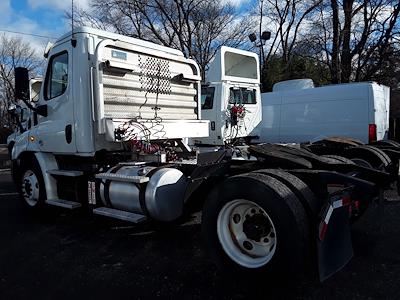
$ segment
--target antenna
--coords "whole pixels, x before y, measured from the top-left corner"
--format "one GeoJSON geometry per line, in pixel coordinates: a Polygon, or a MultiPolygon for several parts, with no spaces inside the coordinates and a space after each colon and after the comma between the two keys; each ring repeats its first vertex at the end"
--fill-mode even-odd
{"type": "Polygon", "coordinates": [[[74,0],[71,0],[71,43],[74,48],[76,47],[77,42],[75,38],[74,37],[74,0]]]}
{"type": "Polygon", "coordinates": [[[72,17],[71,24],[71,30],[73,36],[74,24],[74,0],[71,0],[71,19],[72,17]]]}

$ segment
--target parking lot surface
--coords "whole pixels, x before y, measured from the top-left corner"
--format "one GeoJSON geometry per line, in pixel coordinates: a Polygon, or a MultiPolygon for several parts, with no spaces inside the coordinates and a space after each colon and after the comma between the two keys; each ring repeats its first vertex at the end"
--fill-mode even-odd
{"type": "MultiPolygon", "coordinates": [[[[199,214],[193,216],[185,223],[165,228],[147,224],[133,226],[127,223],[87,216],[82,213],[53,209],[44,217],[36,217],[22,210],[9,173],[0,171],[0,299],[151,299],[155,298],[180,299],[331,299],[400,299],[400,201],[385,201],[383,219],[374,205],[352,228],[354,257],[346,267],[323,283],[307,280],[290,289],[275,288],[262,280],[251,287],[246,284],[231,284],[214,266],[202,249],[199,219],[199,214]]],[[[395,192],[391,191],[386,195],[389,200],[397,200],[395,192]]]]}

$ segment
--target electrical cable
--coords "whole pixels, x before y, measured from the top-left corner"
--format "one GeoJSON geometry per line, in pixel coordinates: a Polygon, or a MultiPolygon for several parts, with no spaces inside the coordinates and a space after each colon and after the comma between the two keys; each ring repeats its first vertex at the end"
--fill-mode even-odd
{"type": "Polygon", "coordinates": [[[24,32],[14,31],[4,29],[0,29],[1,32],[3,32],[17,34],[31,36],[42,38],[50,39],[54,40],[58,39],[55,37],[47,36],[43,35],[33,34],[24,32]]]}
{"type": "MultiPolygon", "coordinates": [[[[162,118],[158,116],[158,110],[160,110],[158,104],[160,89],[161,67],[158,63],[155,77],[150,75],[150,86],[146,87],[145,100],[139,107],[138,117],[132,119],[119,125],[115,132],[116,139],[123,141],[129,141],[131,146],[138,151],[142,151],[146,153],[153,154],[166,148],[159,145],[157,143],[151,142],[152,137],[160,140],[165,138],[166,134],[165,127],[162,123],[163,122],[162,118]],[[142,109],[148,102],[148,94],[153,91],[154,89],[156,94],[154,109],[154,117],[149,119],[143,118],[142,115],[142,109]]],[[[169,156],[171,157],[171,152],[169,156]]]]}

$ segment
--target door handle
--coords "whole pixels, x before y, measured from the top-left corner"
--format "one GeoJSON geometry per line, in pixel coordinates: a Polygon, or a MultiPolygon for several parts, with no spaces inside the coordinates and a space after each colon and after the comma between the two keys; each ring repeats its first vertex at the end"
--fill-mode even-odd
{"type": "Polygon", "coordinates": [[[69,124],[65,127],[65,135],[66,141],[69,145],[71,143],[72,139],[72,126],[73,125],[69,124]]]}

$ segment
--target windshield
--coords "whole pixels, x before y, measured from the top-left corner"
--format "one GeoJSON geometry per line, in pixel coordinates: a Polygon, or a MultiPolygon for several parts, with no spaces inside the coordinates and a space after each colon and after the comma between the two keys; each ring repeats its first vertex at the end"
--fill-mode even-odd
{"type": "Polygon", "coordinates": [[[232,88],[234,87],[230,88],[229,99],[229,103],[232,104],[256,104],[256,90],[254,89],[240,88],[232,88]]]}

